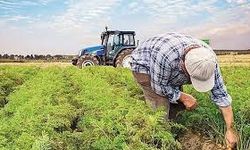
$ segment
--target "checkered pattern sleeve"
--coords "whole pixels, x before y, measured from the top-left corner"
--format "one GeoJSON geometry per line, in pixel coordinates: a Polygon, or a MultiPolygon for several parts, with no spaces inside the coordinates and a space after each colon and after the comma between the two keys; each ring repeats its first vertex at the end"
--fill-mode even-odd
{"type": "Polygon", "coordinates": [[[218,65],[216,66],[215,77],[215,85],[211,91],[211,98],[215,104],[216,104],[221,107],[225,107],[231,105],[231,101],[232,101],[231,97],[228,93],[225,85],[223,81],[223,78],[222,78],[220,69],[218,65]]]}
{"type": "Polygon", "coordinates": [[[179,87],[175,87],[171,86],[168,84],[171,73],[171,68],[169,64],[168,59],[165,55],[159,55],[156,57],[163,57],[161,58],[156,58],[152,57],[151,59],[150,66],[151,84],[152,89],[157,93],[157,94],[166,96],[171,103],[177,103],[177,101],[180,97],[181,92],[180,91],[179,87]]]}

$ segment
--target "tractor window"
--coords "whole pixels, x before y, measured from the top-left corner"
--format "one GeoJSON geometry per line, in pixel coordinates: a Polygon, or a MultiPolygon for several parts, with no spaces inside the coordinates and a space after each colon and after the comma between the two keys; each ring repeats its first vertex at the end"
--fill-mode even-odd
{"type": "Polygon", "coordinates": [[[110,47],[116,46],[120,44],[119,39],[119,35],[109,35],[107,46],[112,46],[110,47]]]}
{"type": "Polygon", "coordinates": [[[120,40],[120,44],[122,44],[123,39],[123,35],[121,33],[119,36],[120,40]]]}
{"type": "Polygon", "coordinates": [[[107,52],[108,54],[113,53],[113,51],[116,47],[116,46],[120,45],[120,39],[119,41],[120,38],[118,34],[112,35],[114,34],[110,34],[108,38],[107,47],[107,52]]]}
{"type": "Polygon", "coordinates": [[[112,51],[113,47],[113,41],[114,35],[109,35],[107,45],[107,50],[108,52],[112,51]]]}
{"type": "Polygon", "coordinates": [[[102,45],[105,45],[107,43],[108,37],[107,35],[103,34],[101,37],[102,41],[102,45]]]}
{"type": "Polygon", "coordinates": [[[119,45],[120,44],[119,41],[119,35],[114,35],[113,39],[114,45],[119,45]]]}
{"type": "Polygon", "coordinates": [[[135,45],[134,38],[133,34],[124,34],[124,43],[123,41],[124,45],[125,45],[132,46],[130,45],[135,45]]]}

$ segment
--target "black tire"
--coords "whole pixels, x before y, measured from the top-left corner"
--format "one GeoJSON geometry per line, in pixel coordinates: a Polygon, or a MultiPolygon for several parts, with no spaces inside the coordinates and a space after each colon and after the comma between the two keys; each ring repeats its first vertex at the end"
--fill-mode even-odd
{"type": "Polygon", "coordinates": [[[85,55],[81,56],[81,57],[78,61],[77,66],[80,68],[84,67],[89,66],[99,65],[99,61],[95,56],[89,55],[85,55]]]}
{"type": "Polygon", "coordinates": [[[125,49],[121,52],[120,53],[116,59],[115,63],[115,67],[123,67],[130,68],[131,67],[130,64],[126,64],[128,63],[130,62],[123,62],[128,60],[125,59],[131,59],[127,57],[130,57],[131,53],[132,53],[133,49],[125,49]]]}

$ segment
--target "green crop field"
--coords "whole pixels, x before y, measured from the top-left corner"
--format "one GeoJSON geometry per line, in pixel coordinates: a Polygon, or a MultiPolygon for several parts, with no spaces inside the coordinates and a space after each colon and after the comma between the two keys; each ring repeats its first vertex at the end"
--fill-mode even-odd
{"type": "MultiPolygon", "coordinates": [[[[142,149],[156,149],[177,150],[182,148],[182,144],[179,139],[182,134],[190,130],[197,132],[217,143],[223,144],[224,126],[219,110],[216,107],[210,100],[209,93],[198,93],[190,86],[185,86],[184,91],[192,94],[198,99],[199,107],[195,110],[191,112],[185,111],[179,114],[176,122],[166,122],[163,117],[164,113],[161,109],[154,111],[143,102],[142,92],[134,80],[130,71],[126,69],[109,67],[87,67],[81,70],[74,67],[64,67],[52,66],[48,67],[22,66],[17,66],[1,65],[0,71],[0,149],[40,150],[59,149],[129,149],[133,150],[142,149]]],[[[233,99],[233,105],[235,116],[235,127],[238,131],[240,140],[238,146],[238,150],[250,150],[250,66],[239,66],[231,67],[223,66],[222,73],[229,92],[233,99]]]]}

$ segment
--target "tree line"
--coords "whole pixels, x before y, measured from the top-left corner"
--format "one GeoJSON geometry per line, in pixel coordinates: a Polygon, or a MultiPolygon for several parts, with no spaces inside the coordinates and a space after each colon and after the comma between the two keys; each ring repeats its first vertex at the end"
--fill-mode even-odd
{"type": "Polygon", "coordinates": [[[0,54],[0,59],[4,59],[19,60],[69,60],[73,58],[75,56],[71,55],[49,55],[51,54],[43,55],[38,55],[34,54],[26,55],[22,55],[6,54],[0,54]]]}

